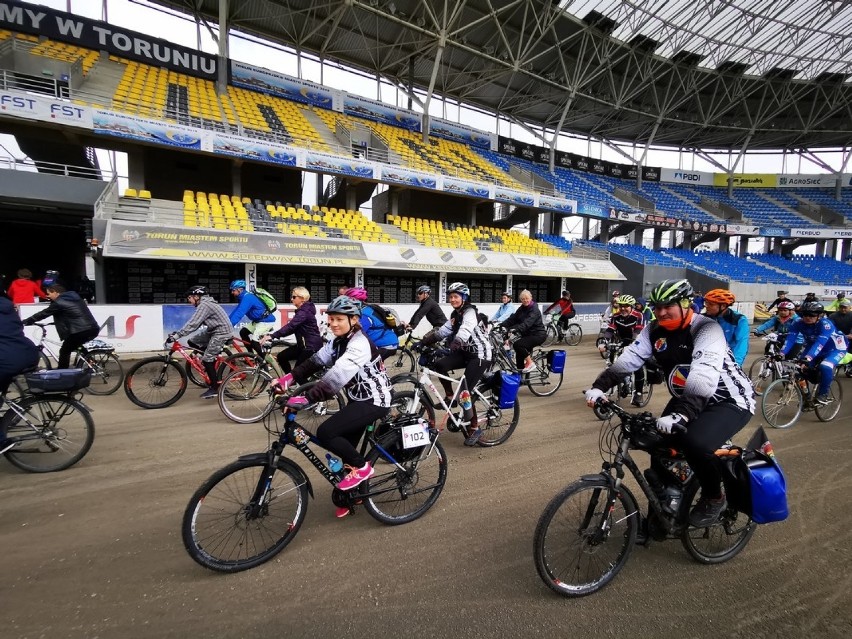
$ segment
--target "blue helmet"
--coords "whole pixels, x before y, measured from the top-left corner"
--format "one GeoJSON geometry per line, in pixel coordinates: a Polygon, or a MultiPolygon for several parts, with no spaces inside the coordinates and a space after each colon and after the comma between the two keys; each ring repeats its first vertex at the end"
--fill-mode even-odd
{"type": "Polygon", "coordinates": [[[239,288],[246,289],[247,285],[245,279],[239,279],[231,282],[229,288],[231,290],[237,289],[239,288]]]}

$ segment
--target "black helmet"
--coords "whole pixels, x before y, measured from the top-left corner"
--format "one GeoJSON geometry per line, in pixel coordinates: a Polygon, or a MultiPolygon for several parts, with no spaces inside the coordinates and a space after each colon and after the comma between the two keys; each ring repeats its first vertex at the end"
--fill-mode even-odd
{"type": "Polygon", "coordinates": [[[509,297],[511,300],[512,296],[511,292],[507,291],[502,291],[501,296],[509,297]]]}
{"type": "Polygon", "coordinates": [[[653,288],[648,298],[649,303],[657,305],[664,306],[684,299],[688,299],[692,297],[694,291],[692,286],[686,279],[672,280],[663,281],[653,288]]]}
{"type": "Polygon", "coordinates": [[[566,290],[562,290],[561,295],[563,297],[570,296],[570,291],[566,290]]]}
{"type": "Polygon", "coordinates": [[[193,296],[202,296],[207,295],[207,288],[202,285],[194,285],[187,290],[184,297],[193,296]]]}
{"type": "Polygon", "coordinates": [[[816,301],[807,301],[802,304],[798,313],[803,316],[818,316],[824,312],[824,306],[820,302],[816,301]]]}
{"type": "Polygon", "coordinates": [[[423,285],[419,287],[418,288],[416,292],[418,294],[431,294],[431,287],[427,285],[423,285]]]}

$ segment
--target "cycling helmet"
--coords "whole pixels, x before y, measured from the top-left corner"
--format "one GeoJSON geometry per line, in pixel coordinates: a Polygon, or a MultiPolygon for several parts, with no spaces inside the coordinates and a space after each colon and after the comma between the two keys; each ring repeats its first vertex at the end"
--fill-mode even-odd
{"type": "Polygon", "coordinates": [[[358,287],[348,289],[343,297],[348,297],[361,302],[366,301],[368,296],[367,292],[364,288],[358,287]]]}
{"type": "Polygon", "coordinates": [[[246,281],[242,279],[238,279],[231,282],[229,286],[230,291],[239,288],[246,289],[247,285],[246,286],[246,281]]]}
{"type": "Polygon", "coordinates": [[[337,296],[326,308],[326,314],[337,314],[361,317],[361,305],[359,301],[348,296],[337,296]]]}
{"type": "Polygon", "coordinates": [[[838,293],[836,295],[837,300],[841,300],[845,298],[845,294],[842,292],[838,293]]]}
{"type": "Polygon", "coordinates": [[[431,294],[431,287],[427,285],[422,285],[417,289],[416,293],[419,294],[431,294]]]}
{"type": "Polygon", "coordinates": [[[632,306],[636,304],[636,299],[631,295],[626,294],[620,295],[617,299],[617,303],[622,306],[632,306]]]}
{"type": "Polygon", "coordinates": [[[456,293],[462,296],[462,298],[466,300],[470,296],[470,291],[469,287],[465,284],[460,282],[456,282],[449,285],[447,289],[447,295],[452,293],[456,293]]]}
{"type": "Polygon", "coordinates": [[[803,303],[800,308],[799,314],[803,316],[818,316],[824,312],[824,308],[822,304],[816,301],[809,301],[803,303]]]}
{"type": "Polygon", "coordinates": [[[187,290],[184,296],[186,297],[191,296],[202,296],[207,294],[207,288],[202,285],[194,285],[187,290]]]}
{"type": "Polygon", "coordinates": [[[511,292],[505,291],[504,290],[501,294],[501,298],[502,296],[509,297],[511,300],[512,296],[511,292]]]}
{"type": "Polygon", "coordinates": [[[686,279],[672,280],[664,280],[654,287],[649,296],[648,301],[652,304],[663,306],[686,299],[691,298],[694,292],[691,284],[686,279]]]}
{"type": "Polygon", "coordinates": [[[781,301],[777,306],[778,310],[788,310],[792,311],[795,307],[793,303],[789,301],[781,301]]]}
{"type": "Polygon", "coordinates": [[[564,290],[561,292],[561,296],[564,297],[570,297],[570,291],[566,290],[564,290]]]}
{"type": "Polygon", "coordinates": [[[723,289],[714,289],[708,292],[704,295],[705,303],[707,301],[719,304],[723,304],[730,306],[736,302],[735,297],[729,290],[723,289]]]}
{"type": "Polygon", "coordinates": [[[620,291],[616,290],[613,290],[611,296],[613,297],[617,297],[620,295],[620,291]]]}

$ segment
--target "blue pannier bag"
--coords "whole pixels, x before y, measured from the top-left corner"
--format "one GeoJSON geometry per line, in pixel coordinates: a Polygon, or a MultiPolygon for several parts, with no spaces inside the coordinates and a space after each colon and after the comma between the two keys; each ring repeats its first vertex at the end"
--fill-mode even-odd
{"type": "Polygon", "coordinates": [[[561,373],[564,371],[566,356],[566,350],[553,350],[548,352],[547,359],[550,370],[554,373],[561,373]]]}
{"type": "Polygon", "coordinates": [[[740,454],[728,457],[723,465],[723,477],[729,505],[737,510],[746,514],[756,523],[763,524],[786,520],[789,514],[786,491],[786,480],[780,466],[776,460],[773,448],[762,427],[759,427],[740,454]]]}
{"type": "Polygon", "coordinates": [[[504,409],[514,408],[520,385],[521,378],[520,374],[514,373],[501,372],[500,375],[501,380],[499,392],[499,408],[504,409]]]}

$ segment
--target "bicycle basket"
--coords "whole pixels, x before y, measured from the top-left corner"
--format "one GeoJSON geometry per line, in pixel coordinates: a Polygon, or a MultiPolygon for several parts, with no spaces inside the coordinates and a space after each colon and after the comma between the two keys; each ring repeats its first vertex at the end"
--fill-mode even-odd
{"type": "Polygon", "coordinates": [[[89,386],[91,379],[91,370],[87,368],[64,369],[44,370],[30,373],[25,376],[29,389],[32,393],[64,393],[78,390],[89,386]]]}
{"type": "Polygon", "coordinates": [[[116,348],[111,344],[99,339],[93,339],[83,345],[84,349],[89,352],[113,352],[116,348]]]}

